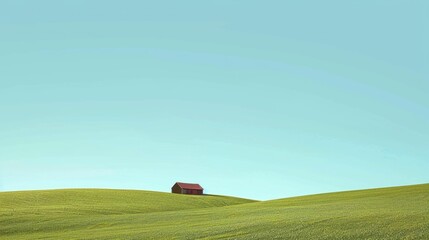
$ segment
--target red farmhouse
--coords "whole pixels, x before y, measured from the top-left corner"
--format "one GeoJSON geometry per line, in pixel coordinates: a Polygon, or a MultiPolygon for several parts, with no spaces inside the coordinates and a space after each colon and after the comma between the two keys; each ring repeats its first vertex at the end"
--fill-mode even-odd
{"type": "Polygon", "coordinates": [[[172,193],[184,194],[201,195],[203,194],[203,189],[199,184],[185,183],[177,182],[173,185],[172,189],[172,193]]]}

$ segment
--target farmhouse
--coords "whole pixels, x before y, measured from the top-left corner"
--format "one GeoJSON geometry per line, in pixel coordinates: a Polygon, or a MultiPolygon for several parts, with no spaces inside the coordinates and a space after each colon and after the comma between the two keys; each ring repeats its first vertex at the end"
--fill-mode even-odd
{"type": "Polygon", "coordinates": [[[172,193],[184,194],[201,195],[203,194],[203,189],[199,184],[187,183],[176,182],[172,187],[172,193]]]}

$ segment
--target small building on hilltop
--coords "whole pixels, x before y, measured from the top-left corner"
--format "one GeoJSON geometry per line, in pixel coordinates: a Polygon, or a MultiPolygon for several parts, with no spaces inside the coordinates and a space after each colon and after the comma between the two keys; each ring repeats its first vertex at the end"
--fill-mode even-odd
{"type": "Polygon", "coordinates": [[[201,195],[203,194],[203,190],[204,190],[199,184],[189,183],[176,182],[172,187],[172,193],[184,194],[201,195]]]}

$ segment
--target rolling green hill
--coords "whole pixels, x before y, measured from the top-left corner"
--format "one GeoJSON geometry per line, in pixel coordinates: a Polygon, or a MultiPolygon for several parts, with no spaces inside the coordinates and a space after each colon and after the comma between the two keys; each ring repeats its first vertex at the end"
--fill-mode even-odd
{"type": "Polygon", "coordinates": [[[190,196],[144,191],[110,190],[91,190],[87,189],[42,191],[14,192],[0,193],[0,239],[197,239],[365,239],[429,239],[429,184],[324,194],[260,202],[236,198],[216,196],[190,196]]]}

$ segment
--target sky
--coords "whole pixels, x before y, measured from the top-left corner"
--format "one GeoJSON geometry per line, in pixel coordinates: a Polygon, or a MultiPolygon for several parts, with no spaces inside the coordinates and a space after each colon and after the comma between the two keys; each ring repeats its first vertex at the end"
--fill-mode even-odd
{"type": "Polygon", "coordinates": [[[69,1],[47,0],[1,0],[0,5],[0,191],[70,188],[100,188],[139,189],[168,192],[175,181],[200,183],[208,194],[230,195],[263,200],[326,192],[425,183],[429,182],[429,20],[429,0],[300,1],[249,1],[239,0],[197,1],[77,0],[69,1]]]}

